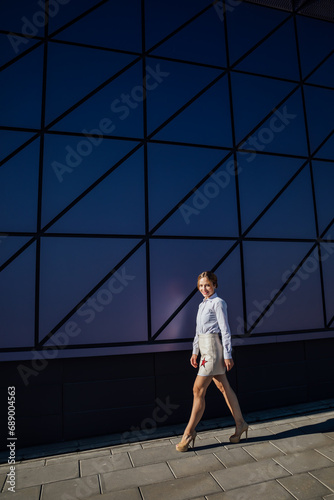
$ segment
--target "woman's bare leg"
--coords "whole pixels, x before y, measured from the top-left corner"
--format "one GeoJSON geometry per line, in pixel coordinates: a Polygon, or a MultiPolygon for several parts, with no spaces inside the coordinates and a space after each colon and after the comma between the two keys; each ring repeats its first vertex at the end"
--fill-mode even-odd
{"type": "Polygon", "coordinates": [[[193,405],[191,415],[189,421],[185,430],[184,435],[192,435],[194,432],[197,425],[201,419],[203,415],[205,408],[205,396],[207,389],[211,382],[213,377],[211,376],[197,376],[194,383],[193,390],[193,405]]]}
{"type": "Polygon", "coordinates": [[[238,428],[242,427],[245,422],[241,411],[237,397],[235,393],[231,387],[225,374],[220,374],[222,375],[217,375],[213,377],[213,381],[224,397],[228,407],[229,408],[234,419],[236,424],[236,432],[238,432],[238,428]]]}

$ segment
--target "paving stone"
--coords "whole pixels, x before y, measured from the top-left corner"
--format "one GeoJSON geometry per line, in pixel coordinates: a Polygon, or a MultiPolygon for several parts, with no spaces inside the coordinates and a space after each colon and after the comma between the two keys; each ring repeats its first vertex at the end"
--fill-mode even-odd
{"type": "Polygon", "coordinates": [[[302,472],[306,472],[314,470],[331,466],[333,463],[328,459],[314,450],[306,450],[299,453],[290,454],[285,456],[277,457],[273,459],[293,474],[297,474],[302,472]]]}
{"type": "Polygon", "coordinates": [[[130,489],[126,489],[121,491],[111,492],[102,495],[94,495],[93,497],[89,497],[89,500],[142,500],[142,497],[138,488],[134,488],[130,489]]]}
{"type": "Polygon", "coordinates": [[[330,467],[314,471],[313,470],[311,474],[318,479],[332,490],[334,490],[334,466],[333,466],[331,467],[330,467]]]}
{"type": "Polygon", "coordinates": [[[196,454],[190,449],[186,452],[182,453],[177,451],[174,444],[169,446],[165,446],[161,448],[155,448],[136,450],[130,453],[131,458],[135,466],[139,466],[156,463],[164,462],[168,460],[173,459],[185,458],[190,455],[190,456],[194,456],[196,454]]]}
{"type": "Polygon", "coordinates": [[[37,485],[68,479],[74,478],[79,476],[79,469],[78,462],[74,463],[70,462],[71,463],[57,464],[31,469],[25,469],[21,471],[17,470],[17,489],[28,488],[26,487],[37,485]]]}
{"type": "Polygon", "coordinates": [[[240,448],[223,449],[214,453],[224,465],[226,468],[244,464],[248,463],[252,463],[256,460],[252,456],[247,453],[243,448],[239,447],[240,448]]]}
{"type": "Polygon", "coordinates": [[[166,440],[161,440],[153,441],[145,443],[142,443],[142,447],[143,449],[162,446],[171,445],[171,443],[170,439],[166,440]]]}
{"type": "Polygon", "coordinates": [[[301,423],[307,425],[307,423],[310,423],[310,416],[306,415],[301,415],[294,417],[290,417],[287,419],[289,423],[297,424],[301,423]]]}
{"type": "Polygon", "coordinates": [[[295,427],[288,423],[284,424],[267,427],[267,430],[274,434],[278,439],[286,437],[289,437],[300,434],[300,431],[295,427]]]}
{"type": "Polygon", "coordinates": [[[253,457],[257,460],[260,460],[264,458],[269,458],[279,456],[285,456],[283,455],[285,454],[272,444],[268,442],[264,442],[262,443],[250,445],[247,446],[247,452],[253,457]]]}
{"type": "Polygon", "coordinates": [[[0,474],[5,474],[10,470],[9,468],[10,466],[7,461],[5,464],[1,464],[0,467],[0,474]]]}
{"type": "Polygon", "coordinates": [[[10,491],[6,490],[0,495],[1,500],[13,500],[11,499],[20,500],[39,500],[40,496],[40,494],[41,486],[33,486],[35,487],[25,488],[14,493],[10,491]]]}
{"type": "Polygon", "coordinates": [[[49,465],[57,463],[69,462],[77,460],[77,461],[86,459],[87,458],[91,458],[105,456],[111,456],[111,450],[109,449],[107,450],[98,450],[86,452],[82,452],[74,453],[71,454],[48,458],[46,460],[46,464],[49,465]]]}
{"type": "Polygon", "coordinates": [[[257,462],[246,464],[212,472],[213,477],[217,480],[224,490],[228,490],[244,486],[251,484],[258,483],[290,475],[285,469],[271,459],[266,459],[257,462]]]}
{"type": "Polygon", "coordinates": [[[299,422],[296,426],[294,423],[294,425],[301,433],[305,434],[309,434],[324,433],[333,431],[334,427],[333,423],[333,419],[328,420],[314,419],[315,420],[311,420],[307,423],[303,423],[303,425],[302,426],[299,422]]]}
{"type": "Polygon", "coordinates": [[[3,470],[3,472],[0,472],[0,492],[1,492],[7,478],[7,472],[6,474],[3,470]]]}
{"type": "Polygon", "coordinates": [[[194,451],[199,455],[211,454],[220,449],[223,447],[223,444],[213,437],[204,439],[198,440],[196,440],[195,443],[194,451]]]}
{"type": "Polygon", "coordinates": [[[298,499],[303,500],[312,500],[317,496],[321,497],[327,494],[331,491],[327,488],[316,479],[306,472],[301,474],[297,474],[286,478],[278,479],[278,482],[284,486],[288,491],[298,499]]]}
{"type": "Polygon", "coordinates": [[[42,491],[41,500],[66,500],[79,499],[81,500],[89,498],[95,495],[100,495],[100,490],[98,476],[91,476],[73,479],[46,484],[42,486],[42,491]]]}
{"type": "Polygon", "coordinates": [[[125,470],[110,472],[101,475],[102,488],[103,494],[110,491],[116,491],[154,483],[158,483],[165,481],[174,477],[171,471],[166,463],[158,463],[125,470]]]}
{"type": "Polygon", "coordinates": [[[211,454],[212,455],[204,455],[191,457],[184,459],[180,459],[170,460],[168,463],[177,478],[187,476],[218,470],[224,468],[224,466],[215,456],[211,454]]]}
{"type": "Polygon", "coordinates": [[[165,483],[147,485],[140,488],[143,496],[143,500],[188,500],[200,496],[208,495],[222,490],[221,489],[214,479],[208,474],[197,474],[199,475],[163,482],[165,483]]]}
{"type": "Polygon", "coordinates": [[[15,464],[17,469],[17,470],[21,470],[33,468],[42,467],[45,465],[46,462],[43,458],[42,460],[26,461],[22,462],[18,462],[15,464]]]}
{"type": "Polygon", "coordinates": [[[83,476],[93,475],[119,470],[125,469],[132,468],[132,464],[129,458],[128,454],[122,453],[124,454],[117,454],[113,456],[108,456],[96,458],[89,458],[84,460],[80,460],[80,476],[85,477],[83,476]]]}
{"type": "Polygon", "coordinates": [[[143,449],[142,448],[141,444],[133,444],[131,445],[124,445],[117,447],[112,448],[112,454],[125,453],[132,451],[139,450],[143,449]]]}
{"type": "Polygon", "coordinates": [[[245,487],[235,489],[227,492],[215,494],[207,496],[207,500],[277,500],[293,500],[293,497],[281,486],[275,481],[268,481],[268,482],[256,484],[245,487]]]}
{"type": "Polygon", "coordinates": [[[317,448],[316,451],[317,451],[328,458],[334,462],[334,442],[332,446],[323,447],[321,448],[317,448]]]}
{"type": "Polygon", "coordinates": [[[228,442],[228,439],[230,435],[234,433],[234,429],[226,429],[222,430],[217,430],[205,432],[198,433],[197,437],[199,440],[203,440],[213,438],[218,439],[220,443],[224,441],[228,442]]]}
{"type": "Polygon", "coordinates": [[[288,454],[306,450],[309,449],[313,449],[321,447],[330,446],[333,444],[333,440],[321,434],[309,434],[307,435],[301,435],[293,436],[289,438],[278,439],[276,440],[270,439],[277,448],[288,454]]]}

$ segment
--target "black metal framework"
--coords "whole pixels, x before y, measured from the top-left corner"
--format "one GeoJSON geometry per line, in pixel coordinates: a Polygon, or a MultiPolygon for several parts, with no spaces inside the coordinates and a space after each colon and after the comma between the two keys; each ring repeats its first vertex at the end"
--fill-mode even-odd
{"type": "MultiPolygon", "coordinates": [[[[36,43],[4,64],[0,69],[0,74],[38,48],[43,47],[43,73],[40,128],[32,128],[1,125],[0,131],[28,132],[34,135],[1,160],[0,169],[19,153],[39,139],[40,143],[37,212],[37,227],[35,232],[13,231],[6,230],[0,233],[3,237],[22,236],[30,239],[0,265],[0,275],[28,249],[36,242],[35,331],[35,344],[0,348],[5,360],[6,353],[18,353],[58,348],[47,344],[55,333],[69,321],[82,305],[91,297],[141,248],[145,247],[146,271],[147,326],[147,337],[146,341],[106,342],[79,342],[61,348],[65,349],[85,349],[126,347],[134,352],[136,347],[159,349],[163,344],[184,346],[190,340],[189,336],[176,338],[162,339],[160,335],[194,297],[196,289],[187,295],[157,330],[152,328],[151,249],[151,242],[156,240],[231,241],[231,246],[211,268],[215,272],[237,248],[240,252],[240,263],[244,332],[234,337],[245,342],[251,337],[252,343],[267,337],[270,343],[273,332],[253,332],[257,326],[298,274],[315,250],[318,254],[323,318],[323,327],[298,330],[294,328],[274,332],[275,337],[284,334],[285,341],[289,334],[334,336],[334,316],[329,316],[326,304],[322,250],[324,244],[333,244],[333,239],[327,236],[334,223],[334,214],[325,228],[319,229],[316,189],[314,180],[313,161],[334,163],[334,159],[316,156],[322,147],[333,139],[334,129],[330,131],[316,148],[311,148],[305,91],[305,87],[322,89],[334,92],[334,87],[310,82],[310,78],[333,57],[333,50],[327,53],[308,75],[303,74],[299,44],[297,19],[308,5],[301,3],[263,37],[232,63],[230,56],[230,31],[229,20],[238,6],[231,7],[229,2],[219,3],[222,27],[225,37],[226,67],[175,57],[158,55],[153,53],[166,42],[211,10],[217,9],[217,2],[208,4],[148,49],[146,38],[147,29],[146,14],[151,5],[141,0],[141,51],[137,52],[57,39],[58,35],[79,21],[98,11],[109,0],[102,0],[51,33],[47,22],[42,36],[37,35],[29,36],[7,30],[0,30],[0,34],[33,39],[36,43]],[[125,74],[139,62],[142,68],[143,82],[147,81],[146,67],[148,61],[165,61],[194,67],[215,69],[219,74],[188,100],[152,131],[148,130],[148,101],[144,84],[142,104],[143,132],[142,137],[101,135],[102,140],[113,140],[136,141],[136,145],[87,187],[46,224],[42,223],[43,175],[45,151],[45,140],[46,136],[89,137],[95,138],[94,134],[53,129],[55,125],[104,89],[120,76],[125,74]],[[101,279],[52,327],[41,339],[39,326],[40,310],[40,270],[42,238],[94,238],[139,240],[131,250],[101,279]],[[145,234],[119,234],[48,232],[66,214],[137,152],[143,150],[145,206],[145,234]],[[130,55],[133,60],[77,101],[48,124],[46,120],[47,71],[49,46],[53,44],[59,44],[130,55]],[[150,144],[162,144],[221,151],[222,159],[204,176],[151,228],[149,217],[149,167],[148,148],[150,144]],[[157,231],[228,161],[233,159],[237,206],[238,236],[177,235],[161,235],[157,231]],[[254,321],[249,324],[244,254],[244,242],[265,242],[310,243],[310,249],[298,263],[254,321]],[[158,139],[157,134],[224,78],[227,77],[229,94],[232,147],[158,139]],[[239,154],[250,154],[299,159],[302,164],[245,230],[242,220],[238,168],[239,154]],[[308,169],[311,179],[316,238],[255,237],[251,235],[252,229],[282,196],[300,173],[308,169]],[[275,107],[268,112],[241,139],[237,138],[235,126],[235,111],[233,75],[249,75],[292,84],[292,89],[276,102],[275,107]],[[303,122],[306,130],[307,150],[304,155],[255,149],[244,146],[248,139],[258,132],[291,97],[295,95],[300,91],[303,105],[303,122]],[[293,20],[298,59],[299,79],[293,79],[274,76],[239,69],[238,65],[252,54],[291,20],[293,20]]],[[[257,7],[275,11],[275,7],[263,7],[257,7]]],[[[48,4],[46,3],[46,17],[48,17],[48,4]]]]}

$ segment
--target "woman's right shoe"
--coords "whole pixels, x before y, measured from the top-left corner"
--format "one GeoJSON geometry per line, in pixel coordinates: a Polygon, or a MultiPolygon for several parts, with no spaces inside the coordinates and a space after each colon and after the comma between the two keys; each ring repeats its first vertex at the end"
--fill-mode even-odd
{"type": "Polygon", "coordinates": [[[191,442],[192,442],[192,447],[194,447],[195,440],[197,435],[195,431],[194,432],[192,435],[187,435],[182,438],[182,441],[176,445],[176,450],[180,452],[185,452],[187,451],[189,447],[191,442]]]}
{"type": "Polygon", "coordinates": [[[248,436],[248,425],[245,421],[240,429],[239,427],[238,434],[237,432],[231,436],[230,437],[229,439],[231,443],[236,444],[234,443],[239,443],[242,435],[245,431],[246,435],[246,440],[248,436]]]}

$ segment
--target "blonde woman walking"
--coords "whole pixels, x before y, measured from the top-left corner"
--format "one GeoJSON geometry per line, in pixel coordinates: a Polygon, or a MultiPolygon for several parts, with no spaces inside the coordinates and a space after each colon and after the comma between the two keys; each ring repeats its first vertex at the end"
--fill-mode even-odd
{"type": "Polygon", "coordinates": [[[227,379],[226,372],[232,369],[234,365],[232,357],[231,335],[227,317],[227,306],[224,300],[218,297],[215,290],[218,286],[217,276],[208,270],[198,275],[197,287],[203,296],[203,300],[199,307],[196,322],[196,333],[193,344],[193,351],[190,362],[194,368],[198,368],[197,358],[200,351],[201,356],[199,364],[199,370],[193,388],[194,399],[191,415],[181,441],[176,446],[177,451],[184,452],[188,450],[190,444],[194,444],[196,436],[195,430],[203,415],[205,408],[205,397],[207,389],[212,380],[223,395],[234,419],[236,427],[235,432],[230,438],[230,443],[238,443],[243,433],[248,434],[248,425],[243,418],[237,397],[227,379]]]}

